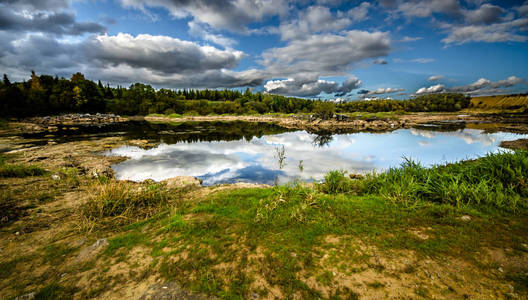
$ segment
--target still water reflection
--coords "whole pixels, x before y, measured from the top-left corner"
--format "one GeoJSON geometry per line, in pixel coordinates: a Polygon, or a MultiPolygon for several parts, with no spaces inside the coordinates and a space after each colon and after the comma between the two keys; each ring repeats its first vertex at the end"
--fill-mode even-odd
{"type": "Polygon", "coordinates": [[[296,178],[307,180],[320,180],[328,170],[341,169],[354,173],[363,173],[375,170],[379,171],[399,165],[404,157],[411,158],[429,166],[435,164],[450,162],[481,156],[489,152],[497,152],[500,141],[517,139],[527,136],[503,132],[487,134],[475,129],[463,129],[447,132],[418,129],[402,129],[387,133],[357,133],[320,136],[302,131],[281,133],[231,141],[201,141],[193,142],[163,143],[155,148],[146,150],[138,147],[126,146],[109,151],[107,155],[117,155],[129,157],[129,159],[113,166],[117,178],[138,181],[149,179],[158,181],[176,176],[189,175],[202,179],[204,185],[213,185],[221,183],[248,182],[272,184],[277,177],[280,182],[286,182],[296,178]],[[280,170],[275,149],[283,145],[285,149],[285,165],[280,170]],[[302,159],[303,169],[299,168],[299,163],[302,159]]]}

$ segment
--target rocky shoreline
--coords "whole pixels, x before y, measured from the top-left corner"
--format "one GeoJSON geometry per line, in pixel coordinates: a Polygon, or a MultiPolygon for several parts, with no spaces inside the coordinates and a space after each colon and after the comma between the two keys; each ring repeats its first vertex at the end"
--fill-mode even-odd
{"type": "Polygon", "coordinates": [[[57,131],[62,125],[74,129],[78,126],[101,126],[131,121],[164,122],[227,122],[238,121],[260,123],[271,123],[288,129],[299,130],[305,130],[312,133],[335,133],[369,131],[374,132],[392,131],[398,129],[418,127],[427,124],[434,124],[438,126],[458,126],[482,129],[488,132],[499,131],[505,131],[519,133],[528,133],[528,115],[493,115],[446,113],[413,113],[381,117],[371,116],[372,114],[350,116],[342,114],[334,114],[330,119],[321,119],[314,115],[244,115],[240,116],[230,115],[186,116],[179,117],[159,116],[142,116],[122,117],[117,114],[68,114],[56,116],[38,117],[24,119],[16,122],[30,132],[41,131],[57,131]]]}
{"type": "Polygon", "coordinates": [[[221,121],[267,122],[276,124],[285,128],[291,129],[306,130],[310,132],[337,132],[345,130],[350,131],[389,131],[404,128],[409,128],[434,121],[464,122],[469,119],[467,115],[441,114],[420,114],[400,115],[394,118],[387,118],[369,117],[363,118],[337,114],[329,119],[323,119],[315,117],[311,115],[276,116],[269,116],[265,115],[259,116],[186,116],[177,118],[173,118],[162,116],[138,116],[129,118],[132,120],[143,120],[153,122],[198,122],[221,121]]]}
{"type": "Polygon", "coordinates": [[[108,124],[124,122],[128,121],[128,119],[114,114],[100,114],[102,113],[92,114],[88,113],[84,114],[77,114],[68,114],[53,116],[37,117],[29,118],[24,120],[25,122],[39,125],[43,127],[51,127],[65,125],[104,125],[108,124]]]}

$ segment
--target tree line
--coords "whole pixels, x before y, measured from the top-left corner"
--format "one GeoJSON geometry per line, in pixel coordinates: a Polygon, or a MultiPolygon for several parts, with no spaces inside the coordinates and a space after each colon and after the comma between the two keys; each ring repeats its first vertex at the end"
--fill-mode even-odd
{"type": "Polygon", "coordinates": [[[352,112],[359,111],[376,112],[399,111],[455,111],[468,107],[470,98],[461,94],[442,94],[426,95],[407,100],[383,100],[336,103],[319,100],[313,100],[256,92],[246,89],[243,93],[237,90],[181,89],[177,90],[165,89],[156,90],[152,86],[140,83],[134,83],[128,88],[120,86],[112,87],[86,79],[82,73],[74,73],[70,79],[47,75],[37,75],[33,71],[30,80],[12,83],[6,74],[0,82],[0,117],[24,117],[77,112],[82,113],[113,113],[123,115],[172,114],[206,115],[211,114],[232,114],[236,115],[249,114],[282,113],[316,113],[327,116],[337,112],[352,112]]]}

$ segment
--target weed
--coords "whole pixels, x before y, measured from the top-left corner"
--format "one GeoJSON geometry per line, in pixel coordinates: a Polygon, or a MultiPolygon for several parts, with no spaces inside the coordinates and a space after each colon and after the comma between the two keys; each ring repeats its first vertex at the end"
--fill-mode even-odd
{"type": "Polygon", "coordinates": [[[0,178],[18,177],[39,176],[46,174],[46,170],[43,169],[35,165],[29,165],[29,166],[18,164],[10,164],[6,163],[4,158],[0,156],[0,178]]]}
{"type": "Polygon", "coordinates": [[[90,220],[101,219],[109,217],[119,222],[119,220],[128,222],[152,216],[160,211],[168,204],[169,195],[165,185],[154,183],[145,183],[138,186],[120,182],[112,181],[106,184],[100,184],[96,186],[96,192],[82,209],[81,214],[84,218],[90,220]]]}
{"type": "Polygon", "coordinates": [[[76,291],[76,288],[70,287],[65,287],[57,283],[52,283],[44,287],[36,294],[35,295],[34,299],[42,300],[46,299],[73,299],[73,296],[76,291]]]}
{"type": "Polygon", "coordinates": [[[76,248],[72,248],[65,245],[58,244],[51,244],[46,246],[42,249],[44,250],[43,261],[48,263],[54,265],[62,261],[66,255],[67,255],[76,250],[76,248]]]}
{"type": "Polygon", "coordinates": [[[113,255],[118,249],[125,248],[129,250],[135,246],[143,243],[147,241],[147,237],[144,234],[133,232],[129,233],[123,235],[112,238],[108,240],[109,244],[105,251],[105,253],[109,255],[113,255]]]}
{"type": "Polygon", "coordinates": [[[325,193],[332,194],[345,193],[350,191],[352,185],[351,180],[346,177],[346,171],[339,170],[335,170],[327,173],[324,178],[324,182],[318,186],[319,190],[325,193]]]}
{"type": "Polygon", "coordinates": [[[275,156],[277,158],[279,169],[283,169],[283,168],[286,164],[285,160],[286,158],[285,153],[285,149],[284,145],[281,145],[281,147],[276,147],[275,150],[276,153],[275,156]]]}

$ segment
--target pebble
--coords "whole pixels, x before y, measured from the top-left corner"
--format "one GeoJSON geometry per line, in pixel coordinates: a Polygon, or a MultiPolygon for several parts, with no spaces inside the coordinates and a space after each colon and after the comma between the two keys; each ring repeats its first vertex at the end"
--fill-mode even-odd
{"type": "Polygon", "coordinates": [[[50,177],[54,180],[60,180],[60,176],[55,174],[54,174],[50,177]]]}
{"type": "Polygon", "coordinates": [[[470,221],[471,219],[472,218],[468,215],[463,215],[460,219],[463,221],[470,221]]]}

